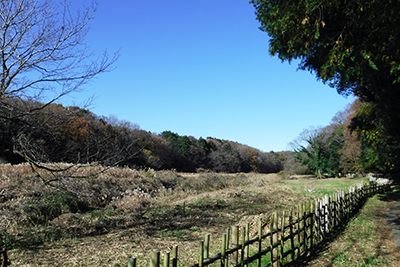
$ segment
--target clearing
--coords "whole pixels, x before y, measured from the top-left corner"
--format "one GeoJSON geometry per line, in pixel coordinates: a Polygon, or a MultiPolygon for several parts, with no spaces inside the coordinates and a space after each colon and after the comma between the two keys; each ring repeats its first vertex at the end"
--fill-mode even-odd
{"type": "MultiPolygon", "coordinates": [[[[29,165],[0,165],[0,243],[10,248],[9,256],[13,266],[127,266],[128,257],[136,257],[140,266],[147,266],[150,253],[156,249],[162,252],[170,251],[174,245],[178,245],[180,266],[189,266],[197,262],[199,243],[207,233],[211,235],[211,253],[218,253],[221,235],[232,225],[243,226],[250,222],[250,236],[255,237],[259,218],[267,221],[273,212],[286,210],[299,205],[366,180],[362,178],[353,179],[341,178],[322,179],[308,178],[285,179],[277,174],[258,174],[254,173],[222,174],[209,172],[193,173],[178,173],[174,171],[139,171],[126,168],[114,168],[103,171],[95,177],[75,178],[58,176],[50,185],[45,186],[40,178],[32,172],[29,165]]],[[[399,251],[384,219],[383,212],[393,200],[383,200],[375,197],[373,203],[368,202],[370,213],[361,215],[372,221],[367,229],[372,235],[368,237],[368,249],[358,261],[356,265],[374,262],[381,266],[395,266],[399,258],[399,251]]],[[[318,258],[311,262],[309,266],[356,266],[353,260],[350,265],[346,265],[347,258],[352,258],[352,254],[346,258],[341,251],[347,246],[354,247],[354,242],[350,244],[334,243],[342,240],[338,237],[318,258]]],[[[81,172],[96,173],[102,167],[80,168],[81,172]]],[[[41,177],[52,177],[49,173],[42,172],[41,177]]],[[[360,228],[355,218],[356,229],[360,228]]]]}

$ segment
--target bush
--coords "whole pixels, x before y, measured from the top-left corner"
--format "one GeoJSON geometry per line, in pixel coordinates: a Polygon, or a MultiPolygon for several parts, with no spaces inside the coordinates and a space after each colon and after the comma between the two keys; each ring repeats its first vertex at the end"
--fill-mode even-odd
{"type": "Polygon", "coordinates": [[[26,215],[30,221],[36,224],[45,224],[50,221],[64,213],[75,213],[80,211],[80,206],[78,202],[74,196],[68,193],[62,192],[58,192],[56,193],[49,193],[42,195],[38,195],[35,197],[25,205],[23,206],[23,210],[26,215]]]}

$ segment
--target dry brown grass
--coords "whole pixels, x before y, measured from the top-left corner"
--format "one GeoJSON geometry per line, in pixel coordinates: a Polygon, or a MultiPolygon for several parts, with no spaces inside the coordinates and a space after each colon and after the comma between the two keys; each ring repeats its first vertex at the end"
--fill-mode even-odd
{"type": "MultiPolygon", "coordinates": [[[[353,184],[360,180],[338,179],[317,180],[313,179],[283,180],[277,174],[219,174],[207,172],[192,174],[164,171],[156,172],[152,170],[142,171],[132,170],[128,168],[113,168],[105,171],[96,177],[81,179],[70,179],[67,174],[51,186],[44,186],[41,180],[31,172],[28,165],[12,166],[3,164],[0,168],[0,191],[2,196],[0,203],[0,228],[3,240],[10,248],[10,258],[15,266],[126,266],[128,257],[136,256],[142,266],[146,264],[150,252],[156,249],[162,252],[169,251],[173,245],[179,245],[180,266],[187,266],[196,262],[199,242],[207,233],[211,234],[211,247],[217,249],[220,245],[220,238],[227,228],[234,224],[242,226],[249,222],[251,234],[255,236],[259,217],[267,221],[272,212],[286,210],[299,204],[304,203],[335,187],[353,184]],[[55,209],[54,214],[48,214],[47,206],[55,209]],[[45,207],[44,211],[33,209],[36,207],[45,207]],[[48,215],[40,217],[41,212],[48,215]]],[[[98,172],[100,167],[78,169],[80,176],[98,172]]]]}

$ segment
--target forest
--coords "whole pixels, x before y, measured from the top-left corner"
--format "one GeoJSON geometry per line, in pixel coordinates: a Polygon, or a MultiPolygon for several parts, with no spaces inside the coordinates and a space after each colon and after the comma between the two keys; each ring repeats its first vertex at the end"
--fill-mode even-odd
{"type": "MultiPolygon", "coordinates": [[[[294,140],[290,144],[292,151],[266,152],[235,142],[214,137],[198,138],[191,136],[181,136],[177,133],[166,131],[159,134],[140,129],[138,125],[119,119],[113,115],[107,117],[97,115],[86,109],[75,106],[66,107],[53,103],[46,105],[39,102],[8,98],[6,103],[10,114],[4,113],[0,120],[0,158],[3,163],[14,163],[28,162],[38,164],[42,163],[61,162],[79,164],[96,164],[106,166],[125,166],[138,169],[175,170],[182,172],[192,172],[207,171],[233,173],[243,172],[272,173],[282,172],[287,175],[300,174],[313,174],[319,177],[341,176],[349,173],[362,174],[368,172],[390,173],[390,165],[380,159],[378,150],[373,147],[365,136],[365,131],[361,132],[351,128],[355,116],[361,112],[366,104],[357,99],[343,110],[334,115],[329,125],[322,127],[311,127],[305,130],[294,140]]],[[[381,138],[377,135],[374,140],[381,138]]]]}
{"type": "Polygon", "coordinates": [[[283,170],[283,161],[279,154],[272,152],[266,153],[259,150],[236,142],[210,137],[197,139],[191,136],[181,136],[170,131],[165,131],[159,134],[152,133],[141,129],[135,124],[118,119],[112,115],[108,117],[99,116],[85,109],[74,106],[68,107],[52,103],[45,106],[38,102],[7,98],[7,103],[9,114],[4,114],[0,119],[0,157],[3,163],[18,163],[26,161],[38,163],[61,162],[80,164],[98,164],[106,166],[126,166],[140,169],[151,168],[155,170],[170,169],[185,172],[193,172],[201,170],[208,170],[216,172],[248,172],[271,173],[283,170]]]}

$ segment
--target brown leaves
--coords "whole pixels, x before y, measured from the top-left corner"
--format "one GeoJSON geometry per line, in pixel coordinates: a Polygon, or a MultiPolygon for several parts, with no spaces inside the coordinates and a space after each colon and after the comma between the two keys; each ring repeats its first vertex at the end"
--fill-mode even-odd
{"type": "Polygon", "coordinates": [[[75,117],[70,118],[67,123],[63,130],[65,134],[70,135],[73,140],[77,140],[82,138],[86,136],[89,132],[90,122],[83,118],[84,117],[79,117],[75,116],[75,117]]]}
{"type": "Polygon", "coordinates": [[[304,25],[309,22],[309,18],[307,17],[303,19],[301,23],[304,25]]]}

